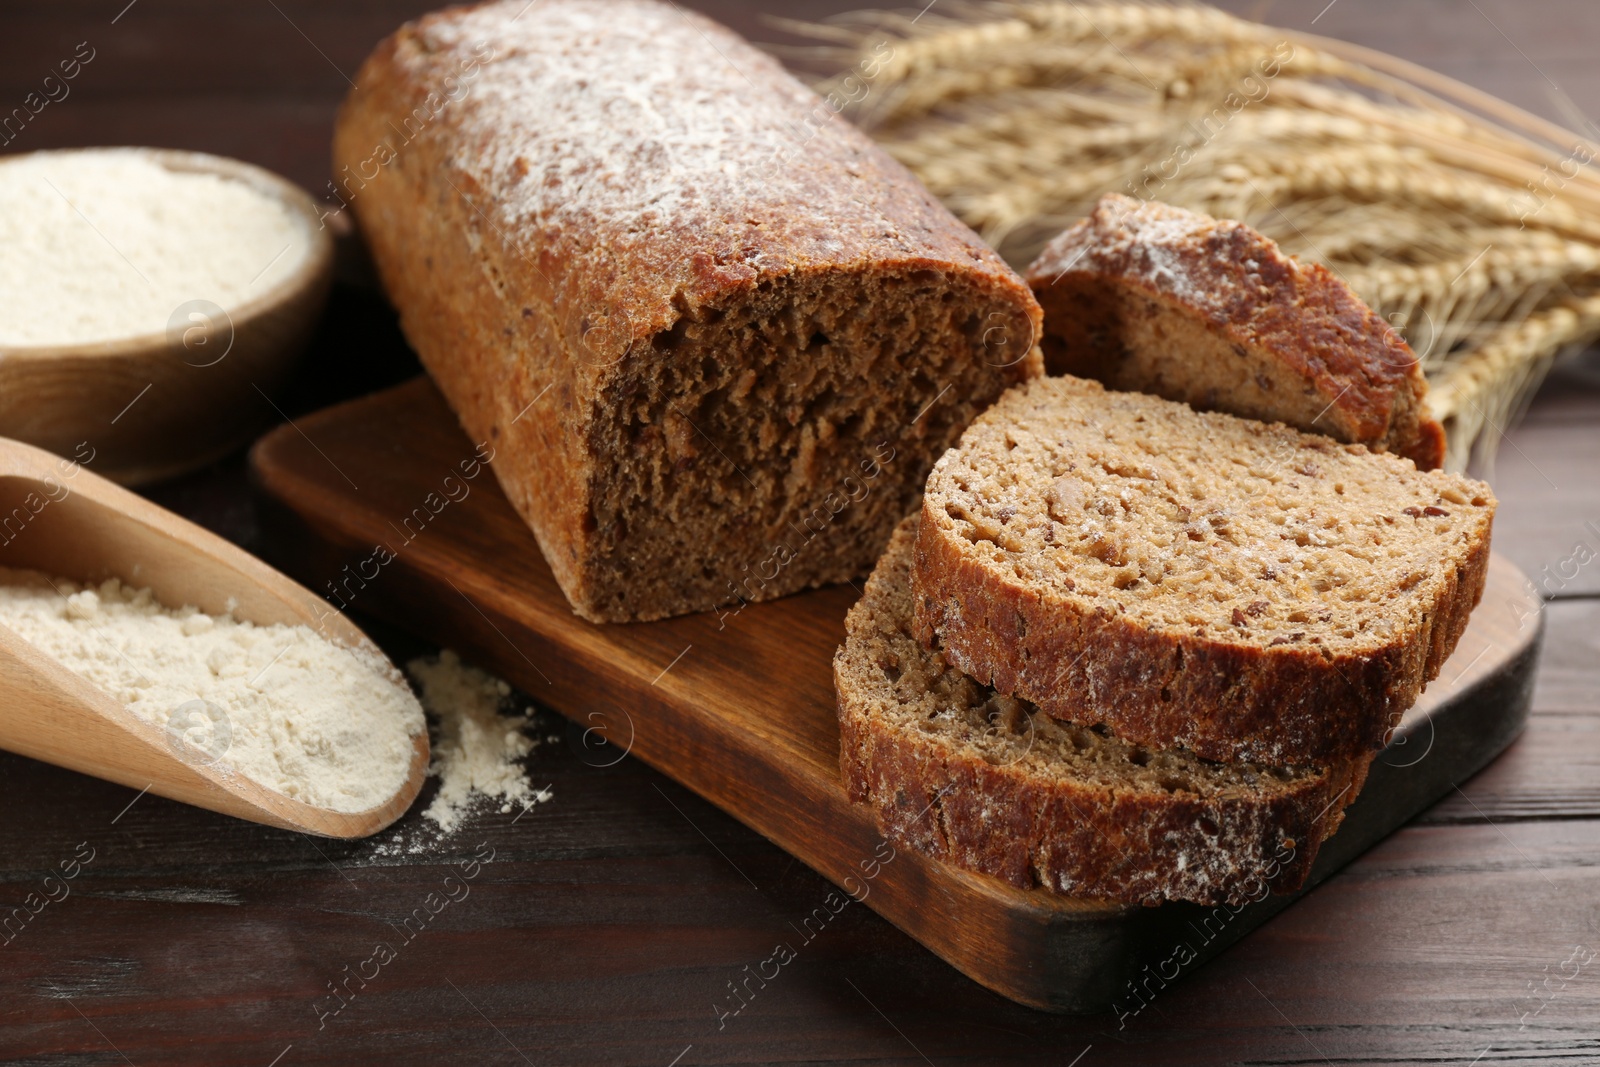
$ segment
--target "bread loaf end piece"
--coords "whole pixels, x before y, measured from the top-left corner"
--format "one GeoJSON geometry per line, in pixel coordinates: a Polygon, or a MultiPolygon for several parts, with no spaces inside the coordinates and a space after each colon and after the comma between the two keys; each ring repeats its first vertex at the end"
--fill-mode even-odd
{"type": "Polygon", "coordinates": [[[1126,740],[1165,748],[1182,747],[1204,758],[1282,765],[1326,765],[1375,751],[1452,652],[1485,585],[1495,501],[1488,485],[1325,437],[1064,377],[1038,379],[1007,392],[935,466],[928,480],[916,553],[914,632],[961,671],[1001,692],[1036,702],[1051,715],[1086,725],[1104,723],[1126,740]]]}
{"type": "Polygon", "coordinates": [[[594,621],[628,621],[742,605],[865,573],[921,487],[931,461],[1009,384],[1039,373],[1039,310],[1026,285],[905,171],[767,56],[704,17],[651,0],[512,0],[427,15],[385,40],[365,64],[339,118],[335,141],[336,190],[353,207],[406,334],[474,441],[490,445],[499,482],[532,531],[575,612],[594,621]]]}
{"type": "Polygon", "coordinates": [[[1363,785],[1372,755],[1324,769],[1209,763],[1182,751],[1163,751],[1127,742],[1106,731],[1055,721],[1030,703],[995,693],[923,648],[911,634],[911,574],[917,519],[912,516],[897,532],[846,622],[846,639],[833,662],[841,728],[841,772],[852,799],[871,806],[881,831],[895,844],[951,864],[997,877],[1017,886],[1127,903],[1151,903],[1167,899],[1234,904],[1302,887],[1319,848],[1363,785]]]}
{"type": "Polygon", "coordinates": [[[1148,392],[1196,407],[1287,424],[1407,457],[1426,470],[1443,464],[1444,430],[1427,410],[1425,381],[1415,355],[1396,330],[1370,310],[1340,279],[1318,264],[1301,264],[1252,227],[1157,203],[1107,193],[1092,214],[1056,238],[1030,267],[1026,275],[1045,311],[1044,353],[1050,373],[1094,378],[1116,389],[1148,392]]]}

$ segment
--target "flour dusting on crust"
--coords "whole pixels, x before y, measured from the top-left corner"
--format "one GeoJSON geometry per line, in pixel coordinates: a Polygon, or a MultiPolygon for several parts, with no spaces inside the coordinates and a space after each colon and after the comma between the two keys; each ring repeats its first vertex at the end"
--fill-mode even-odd
{"type": "Polygon", "coordinates": [[[394,58],[412,85],[447,93],[463,56],[484,56],[441,113],[419,136],[448,136],[452,177],[499,237],[538,263],[555,289],[570,289],[572,265],[579,265],[588,296],[605,297],[630,291],[616,264],[627,263],[632,276],[658,273],[679,279],[679,289],[629,313],[634,337],[671,324],[679,314],[673,302],[695,303],[702,289],[785,274],[810,261],[880,263],[891,248],[919,260],[931,254],[999,267],[999,258],[976,238],[919,220],[944,210],[894,161],[771,58],[705,17],[655,0],[546,0],[526,12],[525,0],[511,0],[424,18],[400,34],[394,58]],[[819,189],[817,174],[832,170],[836,179],[819,189]],[[705,250],[685,257],[684,245],[705,250]]]}

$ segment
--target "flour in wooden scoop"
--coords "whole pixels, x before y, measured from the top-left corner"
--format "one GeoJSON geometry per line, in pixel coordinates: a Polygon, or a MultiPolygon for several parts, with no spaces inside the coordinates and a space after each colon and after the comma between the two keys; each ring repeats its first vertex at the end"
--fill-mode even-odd
{"type": "Polygon", "coordinates": [[[207,764],[313,806],[345,813],[365,811],[392,799],[406,781],[414,756],[414,739],[426,728],[422,708],[397,670],[377,652],[338,645],[305,626],[258,625],[226,615],[212,616],[192,607],[166,608],[147,589],[134,589],[115,579],[91,587],[36,572],[0,568],[0,623],[146,720],[163,728],[176,754],[190,762],[207,764]]]}

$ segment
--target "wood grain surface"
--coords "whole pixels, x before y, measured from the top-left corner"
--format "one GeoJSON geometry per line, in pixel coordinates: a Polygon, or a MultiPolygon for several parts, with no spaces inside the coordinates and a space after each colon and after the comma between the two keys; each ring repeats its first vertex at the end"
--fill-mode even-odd
{"type": "MultiPolygon", "coordinates": [[[[1520,425],[1507,427],[1492,480],[1502,501],[1495,542],[1548,596],[1548,633],[1527,733],[1484,772],[1132,1018],[1049,1016],[981,989],[864,907],[848,906],[746,1009],[719,1028],[713,1005],[831,890],[825,880],[739,823],[632,758],[617,763],[546,714],[529,771],[554,799],[525,813],[482,812],[453,840],[395,855],[246,824],[24,759],[0,754],[0,907],[20,906],[55,871],[55,897],[0,947],[0,1061],[45,1064],[563,1063],[1138,1064],[1578,1064],[1600,1059],[1600,935],[1600,567],[1578,549],[1599,550],[1600,360],[1589,354],[1553,376],[1520,425]],[[328,989],[481,845],[493,850],[465,903],[446,909],[340,1012],[318,1024],[328,989]]],[[[0,113],[9,112],[82,40],[98,50],[63,101],[50,103],[0,150],[139,142],[234,155],[284,173],[315,193],[324,187],[332,113],[355,66],[380,37],[431,2],[72,0],[46,5],[0,4],[0,113]]],[[[1238,0],[1230,9],[1389,50],[1480,86],[1550,118],[1600,114],[1599,9],[1581,0],[1417,0],[1403,4],[1363,0],[1238,0]]],[[[290,417],[409,377],[417,371],[386,310],[346,272],[302,373],[271,401],[290,417]]],[[[264,550],[238,456],[202,474],[148,490],[149,496],[253,550],[264,550]]],[[[847,3],[746,4],[694,3],[756,38],[776,39],[763,14],[820,15],[847,3]]],[[[398,658],[426,649],[375,626],[370,629],[398,658]]]]}
{"type": "MultiPolygon", "coordinates": [[[[302,581],[486,666],[566,716],[596,744],[641,759],[756,830],[984,986],[1032,1007],[1082,1013],[1131,1008],[1145,967],[1161,967],[1184,941],[1194,953],[1188,971],[1287,906],[1284,898],[1256,902],[1198,939],[1184,928],[1216,912],[1180,905],[1129,907],[1012,887],[895,849],[880,837],[868,807],[850,804],[839,772],[839,734],[831,665],[854,589],[835,586],[744,608],[635,625],[594,625],[573,615],[529,530],[485,471],[466,479],[482,450],[467,439],[432,381],[423,378],[304,417],[265,436],[252,450],[250,472],[274,558],[302,581]],[[455,492],[440,496],[441,471],[453,474],[455,492]]],[[[1523,729],[1542,626],[1541,605],[1522,573],[1495,556],[1481,602],[1454,653],[1378,761],[1338,835],[1324,846],[1310,880],[1314,885],[1491,760],[1523,729]]]]}

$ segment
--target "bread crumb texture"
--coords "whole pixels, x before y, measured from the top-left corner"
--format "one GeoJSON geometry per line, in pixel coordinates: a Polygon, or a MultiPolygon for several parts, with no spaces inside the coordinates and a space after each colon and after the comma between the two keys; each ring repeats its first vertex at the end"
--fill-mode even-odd
{"type": "Polygon", "coordinates": [[[1010,390],[936,465],[927,484],[917,570],[919,633],[963,669],[1074,720],[1109,722],[1130,740],[1189,746],[1207,758],[1258,758],[1287,763],[1325,760],[1374,746],[1447,657],[1482,589],[1495,501],[1486,484],[1311,434],[1059,376],[1010,390]]]}
{"type": "Polygon", "coordinates": [[[1415,470],[1412,465],[1277,425],[1190,411],[1183,406],[1058,378],[1010,396],[937,465],[929,484],[942,501],[949,527],[998,568],[1091,610],[1097,607],[1140,618],[1145,624],[1260,647],[1303,642],[1333,655],[1382,643],[1417,622],[1439,580],[1439,566],[1485,536],[1495,502],[1487,485],[1461,477],[1415,470]]]}

